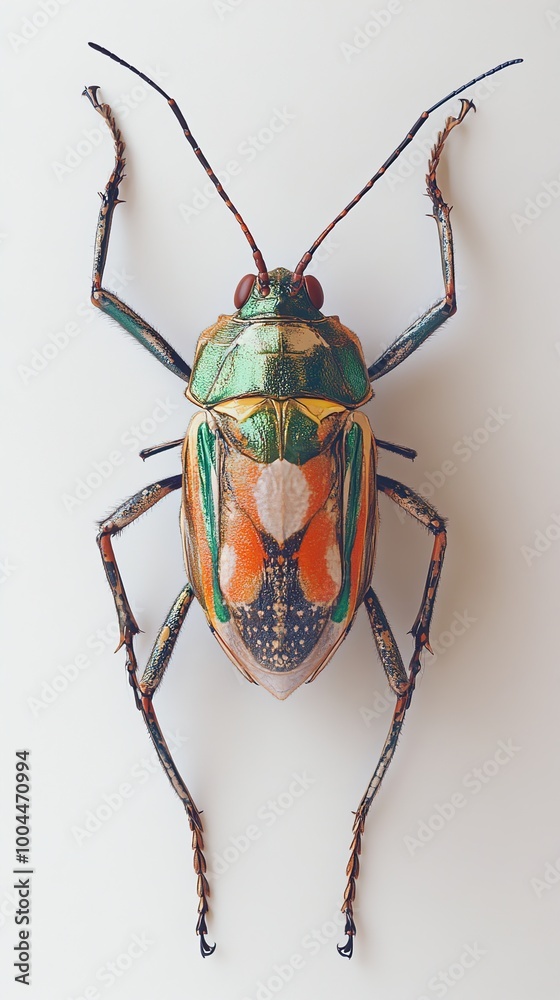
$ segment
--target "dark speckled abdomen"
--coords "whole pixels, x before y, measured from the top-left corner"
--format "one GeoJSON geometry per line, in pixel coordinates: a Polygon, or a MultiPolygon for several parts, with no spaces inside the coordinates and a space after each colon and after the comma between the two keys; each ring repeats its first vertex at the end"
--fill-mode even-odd
{"type": "MultiPolygon", "coordinates": [[[[184,455],[183,537],[186,564],[190,582],[214,632],[231,659],[245,675],[280,698],[284,698],[323,668],[347,632],[371,579],[376,532],[375,471],[375,446],[368,418],[324,401],[303,400],[326,414],[321,422],[332,421],[322,441],[299,434],[295,424],[291,436],[282,417],[282,402],[262,398],[261,405],[267,415],[267,461],[259,460],[259,447],[265,448],[259,435],[240,448],[229,423],[225,432],[222,414],[209,410],[195,416],[189,428],[184,455]]],[[[252,399],[246,401],[249,410],[258,404],[252,399]]]]}

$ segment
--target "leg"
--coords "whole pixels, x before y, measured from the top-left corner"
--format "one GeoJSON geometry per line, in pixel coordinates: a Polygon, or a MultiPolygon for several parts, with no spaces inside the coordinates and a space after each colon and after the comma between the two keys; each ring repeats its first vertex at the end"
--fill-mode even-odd
{"type": "Polygon", "coordinates": [[[460,112],[457,118],[449,117],[434,146],[428,166],[427,183],[427,192],[433,204],[433,214],[438,226],[445,294],[443,299],[431,308],[400,335],[397,339],[368,370],[369,377],[372,382],[381,377],[404,360],[414,351],[440,326],[456,312],[454,264],[452,232],[450,222],[450,208],[445,204],[436,180],[436,171],[445,142],[453,128],[462,122],[470,109],[475,107],[472,102],[462,99],[460,112]]]}
{"type": "Polygon", "coordinates": [[[347,881],[342,910],[346,915],[345,932],[348,938],[343,946],[337,946],[339,953],[344,957],[351,958],[353,953],[353,939],[356,933],[356,928],[353,917],[353,906],[356,890],[356,882],[359,872],[359,858],[366,817],[372,802],[379,789],[384,776],[393,756],[402,727],[406,710],[410,702],[414,680],[413,676],[407,676],[394,636],[377,597],[370,587],[365,597],[365,603],[378,653],[390,685],[398,696],[390,728],[375,771],[355,814],[353,829],[353,837],[350,849],[350,858],[346,869],[347,881]]]}
{"type": "Polygon", "coordinates": [[[183,476],[177,475],[150,485],[126,501],[100,524],[97,540],[100,550],[107,578],[114,598],[120,629],[120,639],[117,650],[124,644],[126,648],[127,656],[126,664],[131,685],[134,689],[139,707],[137,687],[135,679],[136,663],[133,648],[133,636],[140,631],[130,607],[119,570],[114,555],[111,538],[169,493],[181,487],[183,476]]]}
{"type": "Polygon", "coordinates": [[[420,655],[424,647],[432,652],[429,643],[429,632],[437,588],[441,573],[447,538],[444,519],[440,517],[435,509],[411,489],[396,481],[380,475],[377,479],[378,488],[428,529],[434,536],[433,549],[421,604],[417,617],[410,632],[415,637],[415,647],[409,668],[412,687],[416,675],[420,668],[420,655]]]}
{"type": "Polygon", "coordinates": [[[98,87],[94,86],[83,90],[94,108],[102,117],[110,130],[115,146],[115,166],[104,191],[100,194],[101,202],[95,241],[93,274],[92,279],[92,303],[118,322],[127,332],[131,334],[163,364],[185,381],[189,381],[191,369],[159,333],[116,296],[102,288],[102,282],[114,210],[119,201],[119,187],[124,175],[125,160],[124,156],[125,146],[109,105],[99,103],[97,96],[98,87]]]}
{"type": "Polygon", "coordinates": [[[158,446],[154,446],[144,449],[139,452],[139,455],[143,461],[147,458],[164,451],[169,450],[182,445],[184,441],[184,436],[183,438],[164,443],[158,446]]]}
{"type": "Polygon", "coordinates": [[[394,711],[390,729],[385,741],[378,764],[367,789],[356,812],[352,830],[353,837],[350,849],[350,857],[346,871],[348,878],[342,910],[346,915],[345,932],[348,938],[344,945],[338,945],[337,948],[341,956],[351,958],[353,953],[353,938],[357,932],[353,917],[353,903],[355,898],[356,882],[359,872],[359,855],[361,851],[361,841],[364,830],[366,817],[372,802],[380,787],[383,778],[393,756],[402,727],[409,700],[407,694],[398,698],[394,711]]]}
{"type": "Polygon", "coordinates": [[[364,602],[379,656],[389,684],[395,694],[399,696],[407,692],[409,688],[409,679],[404,666],[401,655],[395,640],[389,623],[377,596],[371,587],[366,594],[364,602]]]}
{"type": "Polygon", "coordinates": [[[437,513],[424,499],[402,484],[383,476],[377,476],[378,488],[424,525],[434,534],[434,544],[420,609],[411,631],[415,639],[415,646],[407,675],[392,631],[377,597],[371,589],[366,594],[365,603],[377,648],[388,680],[397,697],[391,725],[375,772],[355,814],[349,862],[346,871],[348,878],[342,910],[346,913],[346,943],[338,948],[339,954],[351,959],[353,951],[353,938],[356,932],[353,916],[353,905],[359,868],[359,857],[366,816],[393,756],[402,727],[406,711],[410,704],[420,666],[420,658],[423,647],[431,651],[429,643],[429,629],[446,546],[446,533],[443,519],[437,513]]]}
{"type": "Polygon", "coordinates": [[[200,947],[203,958],[213,953],[215,945],[209,946],[206,941],[209,886],[206,877],[206,863],[203,852],[203,829],[199,812],[184,781],[178,771],[162,732],[153,707],[153,697],[162,679],[172,654],[180,630],[194,596],[192,588],[186,583],[171,608],[158,635],[149,661],[139,683],[134,672],[133,679],[138,706],[141,710],[157,754],[171,784],[181,800],[185,809],[192,834],[192,845],[194,853],[194,867],[197,877],[197,890],[199,898],[198,910],[199,914],[196,931],[200,938],[200,947]]]}
{"type": "Polygon", "coordinates": [[[389,451],[414,461],[417,456],[417,452],[413,449],[402,446],[396,445],[390,442],[376,438],[376,443],[379,448],[389,451]]]}
{"type": "Polygon", "coordinates": [[[152,700],[168,665],[179,632],[193,598],[192,588],[187,583],[171,608],[156,640],[150,659],[140,682],[136,675],[137,666],[133,646],[133,637],[139,630],[129,604],[112,548],[111,536],[116,534],[169,493],[181,486],[183,477],[179,475],[151,485],[128,500],[100,525],[98,541],[107,577],[114,597],[120,628],[120,646],[125,644],[127,653],[126,663],[129,680],[134,692],[137,707],[141,710],[151,738],[168,778],[184,805],[193,837],[194,865],[197,876],[197,889],[199,897],[199,916],[197,931],[201,938],[201,950],[204,957],[215,949],[208,946],[204,936],[207,931],[205,918],[208,908],[209,887],[205,875],[206,865],[203,853],[202,823],[196,806],[174,763],[171,753],[163,736],[153,707],[152,700]]]}

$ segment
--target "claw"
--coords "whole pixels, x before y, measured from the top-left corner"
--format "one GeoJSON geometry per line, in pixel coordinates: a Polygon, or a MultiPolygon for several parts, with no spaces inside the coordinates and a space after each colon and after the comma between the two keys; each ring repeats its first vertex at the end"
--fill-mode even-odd
{"type": "Polygon", "coordinates": [[[97,109],[99,106],[99,102],[97,97],[97,93],[99,89],[99,85],[94,85],[90,86],[85,86],[81,96],[86,96],[94,108],[97,109]]]}
{"type": "Polygon", "coordinates": [[[356,933],[356,928],[352,916],[348,910],[346,916],[345,932],[347,935],[347,939],[344,945],[337,945],[337,950],[341,956],[351,958],[353,954],[353,940],[356,933]]]}
{"type": "Polygon", "coordinates": [[[200,934],[200,946],[201,954],[203,958],[207,957],[214,953],[216,948],[216,944],[211,945],[211,946],[207,944],[204,934],[200,934]]]}
{"type": "Polygon", "coordinates": [[[196,932],[200,937],[200,950],[203,958],[210,956],[216,950],[216,944],[210,945],[207,943],[205,935],[208,933],[205,918],[205,914],[201,913],[197,923],[196,932]]]}

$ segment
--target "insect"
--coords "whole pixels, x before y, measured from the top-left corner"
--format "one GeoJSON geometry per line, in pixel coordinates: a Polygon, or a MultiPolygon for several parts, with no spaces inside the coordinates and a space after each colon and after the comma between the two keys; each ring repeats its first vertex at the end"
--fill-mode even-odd
{"type": "Polygon", "coordinates": [[[347,635],[359,606],[365,605],[377,652],[396,701],[390,726],[377,766],[355,814],[343,905],[346,940],[337,950],[350,959],[356,930],[353,909],[366,816],[392,758],[413,693],[424,649],[430,650],[429,631],[446,545],[445,521],[423,497],[378,471],[378,448],[413,459],[415,451],[376,438],[360,408],[373,396],[371,384],[402,362],[456,311],[453,244],[449,209],[437,184],[436,172],[447,137],[475,105],[462,97],[458,115],[447,117],[428,162],[427,188],[439,234],[444,286],[443,298],[406,329],[368,368],[358,338],[335,317],[322,315],[323,293],[317,278],[304,274],[321,242],[397,159],[433,111],[480,80],[522,60],[510,60],[473,79],[426,110],[371,179],[323,231],[293,270],[279,268],[269,271],[254,238],[198,146],[177,103],[145,74],[97,44],[90,45],[135,73],[165,98],[195,153],[250,243],[257,273],[243,276],[234,294],[235,314],[221,317],[200,335],[192,369],[157,331],[102,284],[111,228],[125,166],[125,145],[109,105],[99,102],[96,85],[83,90],[110,130],[115,144],[115,166],[101,197],[94,252],[92,301],[186,383],[185,395],[199,408],[184,437],[141,452],[142,458],[182,445],[182,473],[151,484],[122,504],[99,525],[98,544],[116,607],[129,682],[164,770],[184,806],[190,826],[199,903],[196,929],[204,958],[216,949],[206,941],[209,891],[200,814],[174,762],[152,704],[194,596],[200,602],[217,641],[244,676],[282,700],[318,675],[347,635]],[[175,489],[182,492],[180,522],[187,580],[167,614],[140,679],[132,641],[138,629],[113,552],[113,537],[175,489]],[[432,533],[433,545],[424,591],[413,627],[414,650],[407,670],[388,621],[371,583],[378,526],[378,493],[383,493],[432,533]]]}

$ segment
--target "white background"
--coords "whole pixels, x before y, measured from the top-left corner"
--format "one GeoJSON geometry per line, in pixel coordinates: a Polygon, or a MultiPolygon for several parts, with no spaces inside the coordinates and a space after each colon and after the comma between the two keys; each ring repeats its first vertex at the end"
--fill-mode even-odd
{"type": "MultiPolygon", "coordinates": [[[[0,871],[1,994],[23,995],[13,978],[13,766],[15,749],[30,747],[33,772],[33,983],[30,993],[44,1000],[84,997],[249,1000],[350,997],[554,1000],[558,989],[558,681],[558,388],[560,376],[558,305],[560,6],[557,0],[410,0],[401,4],[377,2],[141,2],[8,0],[2,7],[3,137],[10,154],[2,186],[5,382],[2,571],[5,616],[1,776],[4,841],[0,871]],[[202,962],[194,932],[196,901],[189,835],[182,808],[158,767],[125,678],[123,651],[114,656],[114,609],[94,541],[96,520],[147,483],[179,471],[177,450],[141,463],[137,450],[182,435],[194,409],[182,397],[184,385],[87,304],[98,197],[112,166],[111,142],[80,89],[97,83],[117,114],[128,145],[128,172],[114,226],[106,280],[190,361],[199,332],[231,307],[234,288],[253,260],[234,219],[217,199],[184,220],[206,178],[162,99],[129,73],[85,45],[95,39],[153,75],[178,99],[198,140],[215,168],[240,165],[228,188],[272,266],[291,266],[393,149],[422,110],[465,81],[509,57],[526,57],[474,93],[478,106],[448,143],[439,180],[454,212],[459,312],[422,350],[376,385],[376,398],[366,409],[377,435],[418,449],[416,463],[383,453],[382,470],[425,492],[449,520],[449,545],[432,632],[439,654],[426,664],[393,765],[368,819],[357,901],[358,936],[351,964],[335,953],[352,815],[373,769],[389,722],[391,701],[363,611],[340,651],[320,677],[282,704],[238,677],[193,605],[156,705],[165,732],[179,735],[176,759],[204,816],[212,893],[209,938],[219,943],[214,957],[202,962]],[[245,150],[278,110],[291,116],[284,128],[251,159],[245,150]],[[483,429],[491,410],[507,415],[491,433],[483,429]],[[297,798],[288,791],[295,775],[305,776],[297,798]],[[492,762],[501,740],[514,749],[492,762]],[[249,825],[258,829],[255,842],[242,840],[249,825]],[[130,442],[144,420],[143,442],[130,442]]],[[[337,229],[312,268],[325,287],[325,308],[359,333],[368,362],[442,292],[437,236],[423,192],[424,148],[458,100],[435,114],[406,155],[337,229]]],[[[141,661],[183,579],[175,494],[117,540],[117,557],[144,634],[138,646],[141,661]]],[[[429,559],[429,536],[384,501],[375,586],[406,653],[429,559]]]]}

